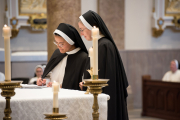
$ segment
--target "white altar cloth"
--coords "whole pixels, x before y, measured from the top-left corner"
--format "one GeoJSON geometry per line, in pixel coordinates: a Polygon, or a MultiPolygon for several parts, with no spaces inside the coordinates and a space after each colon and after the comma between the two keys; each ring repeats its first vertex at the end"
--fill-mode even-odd
{"type": "MultiPolygon", "coordinates": [[[[46,88],[38,89],[40,88],[34,89],[27,89],[17,88],[16,90],[15,88],[16,95],[11,98],[11,108],[12,112],[11,114],[12,120],[44,120],[45,117],[44,117],[43,113],[48,113],[52,112],[53,95],[52,88],[46,88]]],[[[84,91],[71,90],[65,89],[60,89],[60,91],[58,95],[59,108],[59,112],[62,113],[68,113],[68,119],[66,120],[92,120],[92,115],[93,109],[92,111],[93,99],[93,95],[91,94],[88,95],[84,94],[84,91]]],[[[98,97],[100,120],[107,120],[107,102],[109,98],[109,95],[103,94],[99,94],[98,97]]],[[[5,97],[0,96],[0,120],[3,119],[4,115],[5,101],[5,97]]],[[[0,92],[1,94],[1,89],[0,92]]]]}

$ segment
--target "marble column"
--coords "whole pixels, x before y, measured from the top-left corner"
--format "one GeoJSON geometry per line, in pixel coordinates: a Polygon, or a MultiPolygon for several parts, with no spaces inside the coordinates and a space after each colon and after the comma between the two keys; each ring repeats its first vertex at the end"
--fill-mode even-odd
{"type": "Polygon", "coordinates": [[[120,49],[124,49],[125,45],[123,44],[125,43],[124,40],[124,20],[125,16],[124,18],[125,13],[124,9],[125,5],[124,0],[98,0],[98,12],[100,16],[101,16],[108,28],[119,50],[120,49]]]}
{"type": "Polygon", "coordinates": [[[79,17],[81,14],[81,0],[47,0],[47,32],[48,54],[48,61],[56,48],[57,48],[53,43],[54,38],[53,33],[56,28],[57,28],[60,23],[66,23],[70,24],[78,29],[78,25],[79,17]]]}

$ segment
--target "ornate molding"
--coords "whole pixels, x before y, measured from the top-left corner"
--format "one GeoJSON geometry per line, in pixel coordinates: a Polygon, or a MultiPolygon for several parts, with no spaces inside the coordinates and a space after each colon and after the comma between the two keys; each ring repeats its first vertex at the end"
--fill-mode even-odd
{"type": "Polygon", "coordinates": [[[168,26],[174,27],[175,25],[178,28],[180,28],[180,16],[179,18],[180,10],[180,1],[178,0],[154,0],[153,5],[152,23],[152,32],[154,37],[158,37],[161,36],[165,28],[168,26]]]}
{"type": "Polygon", "coordinates": [[[16,37],[18,35],[19,31],[19,29],[16,29],[16,28],[18,24],[18,19],[15,17],[14,17],[10,19],[10,23],[12,27],[12,31],[11,29],[12,34],[11,38],[16,37]]]}
{"type": "Polygon", "coordinates": [[[153,37],[158,37],[162,35],[164,31],[165,30],[154,28],[152,28],[152,33],[153,37]]]}
{"type": "Polygon", "coordinates": [[[164,24],[164,20],[161,18],[160,17],[157,21],[157,23],[159,27],[159,29],[155,28],[152,28],[152,34],[154,37],[158,37],[162,35],[164,31],[162,28],[163,24],[164,24]]]}
{"type": "Polygon", "coordinates": [[[47,27],[47,15],[42,13],[43,14],[35,14],[30,16],[28,22],[30,25],[31,23],[31,27],[37,30],[46,29],[47,27]]]}
{"type": "Polygon", "coordinates": [[[180,29],[180,15],[176,15],[178,16],[174,16],[174,19],[172,21],[178,29],[179,27],[180,29]]]}
{"type": "Polygon", "coordinates": [[[23,26],[27,26],[27,27],[31,26],[33,27],[32,31],[33,30],[39,29],[37,30],[46,29],[47,27],[47,25],[41,24],[40,25],[32,23],[33,24],[30,24],[27,22],[30,18],[30,16],[33,20],[35,15],[38,14],[44,13],[45,15],[43,16],[46,16],[46,4],[46,0],[41,0],[36,2],[36,1],[29,2],[28,0],[6,0],[5,3],[5,14],[6,18],[5,23],[12,28],[12,37],[16,37],[18,35],[20,27],[23,26]]]}

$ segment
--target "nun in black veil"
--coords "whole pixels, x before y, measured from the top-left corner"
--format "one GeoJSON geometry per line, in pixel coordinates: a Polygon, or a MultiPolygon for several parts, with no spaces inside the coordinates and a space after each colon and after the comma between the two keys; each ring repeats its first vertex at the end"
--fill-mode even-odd
{"type": "Polygon", "coordinates": [[[45,79],[46,75],[51,72],[51,82],[46,86],[50,87],[52,86],[52,82],[55,81],[59,82],[61,87],[67,89],[71,89],[80,90],[79,86],[79,82],[83,81],[82,80],[82,78],[85,67],[86,62],[88,57],[88,53],[86,48],[77,30],[72,26],[68,24],[62,23],[61,23],[54,32],[54,39],[55,37],[54,43],[57,47],[58,49],[55,50],[48,63],[46,67],[42,76],[43,81],[42,82],[41,78],[37,81],[37,85],[41,86],[42,84],[46,84],[45,79]]]}
{"type": "MultiPolygon", "coordinates": [[[[85,40],[91,41],[92,39],[91,35],[91,31],[93,27],[94,26],[98,27],[100,31],[100,34],[98,42],[98,61],[99,65],[98,66],[99,72],[98,74],[100,79],[110,79],[109,83],[108,81],[109,86],[105,87],[103,90],[103,92],[109,95],[110,95],[110,99],[108,102],[108,120],[128,120],[127,103],[126,99],[127,99],[128,94],[126,89],[128,86],[128,82],[124,68],[119,52],[109,31],[102,19],[98,14],[93,11],[89,10],[89,11],[79,17],[81,19],[78,23],[81,34],[83,36],[87,39],[85,40]]],[[[90,77],[89,73],[85,71],[84,74],[84,79],[89,79],[90,77]]],[[[90,60],[88,60],[86,64],[86,69],[90,69],[90,60]]],[[[82,89],[82,81],[80,85],[82,89]]]]}

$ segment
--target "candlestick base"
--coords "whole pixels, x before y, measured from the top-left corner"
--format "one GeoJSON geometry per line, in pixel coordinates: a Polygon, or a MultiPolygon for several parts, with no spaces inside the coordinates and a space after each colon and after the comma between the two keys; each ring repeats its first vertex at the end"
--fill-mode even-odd
{"type": "Polygon", "coordinates": [[[109,85],[106,83],[110,80],[108,79],[100,79],[96,80],[88,79],[84,79],[84,84],[83,86],[89,87],[89,91],[92,95],[93,93],[94,99],[93,108],[92,106],[93,111],[92,116],[93,116],[93,120],[99,120],[99,115],[98,108],[99,110],[98,99],[97,101],[98,94],[101,94],[102,92],[102,88],[109,85]]]}
{"type": "Polygon", "coordinates": [[[89,87],[87,87],[87,89],[85,93],[85,94],[89,94],[89,87]]]}
{"type": "MultiPolygon", "coordinates": [[[[93,68],[91,67],[89,71],[89,69],[87,70],[89,73],[91,77],[92,80],[93,78],[93,68]]],[[[85,93],[85,94],[89,94],[89,87],[87,87],[87,89],[85,93]]]]}
{"type": "Polygon", "coordinates": [[[11,82],[11,80],[5,80],[5,82],[11,82]]]}
{"type": "Polygon", "coordinates": [[[48,113],[43,115],[47,116],[43,119],[56,120],[60,120],[67,119],[67,118],[66,114],[54,113],[50,113],[48,114],[48,113]]]}
{"type": "Polygon", "coordinates": [[[65,114],[59,113],[59,108],[53,108],[53,113],[45,113],[44,115],[46,116],[45,119],[56,120],[60,120],[67,119],[67,115],[66,117],[67,114],[65,114]]]}
{"type": "Polygon", "coordinates": [[[19,81],[20,82],[16,81],[17,82],[9,80],[4,80],[6,81],[0,82],[0,89],[2,89],[1,96],[5,97],[6,101],[6,106],[4,110],[5,118],[4,116],[3,120],[10,120],[12,119],[10,115],[12,112],[10,106],[10,101],[11,97],[15,95],[14,89],[16,88],[20,88],[21,86],[20,87],[21,82],[19,81]]]}
{"type": "Polygon", "coordinates": [[[92,75],[92,79],[94,80],[98,80],[98,75],[92,75]]]}

